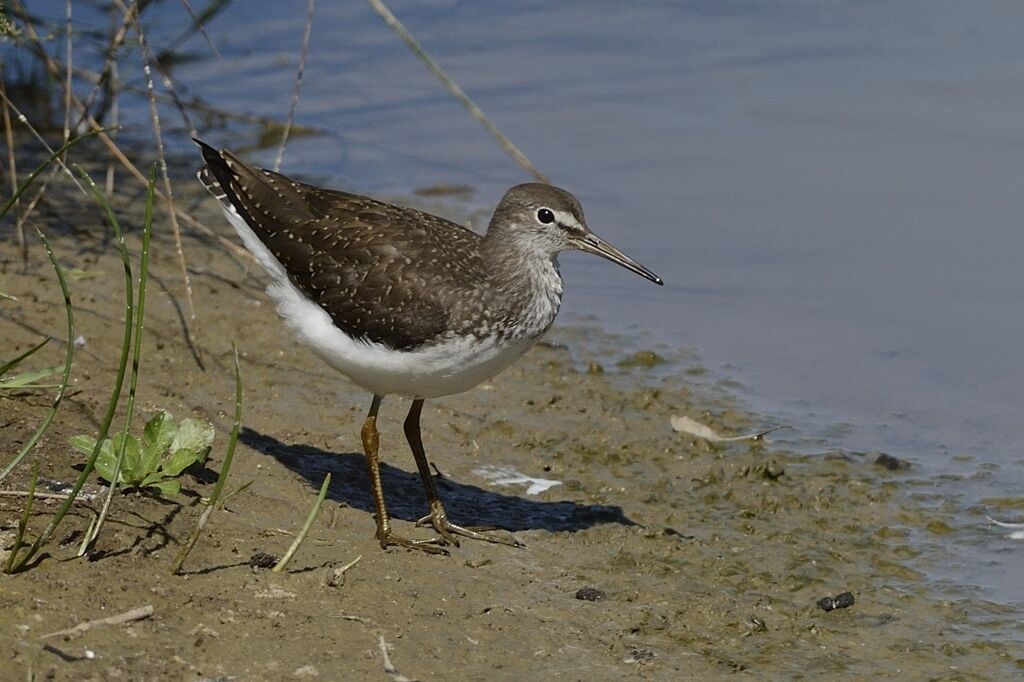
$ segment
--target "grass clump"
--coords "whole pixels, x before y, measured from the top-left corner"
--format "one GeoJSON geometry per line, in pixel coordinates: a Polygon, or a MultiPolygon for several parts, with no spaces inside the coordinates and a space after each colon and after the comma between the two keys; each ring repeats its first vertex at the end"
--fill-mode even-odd
{"type": "MultiPolygon", "coordinates": [[[[162,410],[149,420],[145,426],[141,439],[125,432],[103,440],[94,467],[101,478],[124,488],[157,493],[163,496],[180,494],[181,483],[178,477],[192,465],[205,463],[214,439],[214,426],[205,420],[189,418],[177,425],[171,413],[162,410]],[[119,469],[120,452],[124,453],[119,469]]],[[[91,454],[96,446],[96,439],[86,435],[72,437],[71,443],[74,448],[87,455],[91,454]]]]}

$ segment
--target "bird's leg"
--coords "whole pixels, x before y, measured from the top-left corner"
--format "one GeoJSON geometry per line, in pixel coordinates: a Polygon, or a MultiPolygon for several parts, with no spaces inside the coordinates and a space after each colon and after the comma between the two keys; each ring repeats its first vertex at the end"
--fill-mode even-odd
{"type": "Polygon", "coordinates": [[[378,395],[374,395],[369,411],[361,431],[362,442],[367,461],[372,492],[376,509],[376,520],[377,526],[376,537],[383,548],[390,546],[402,546],[437,554],[448,554],[446,550],[438,546],[436,540],[414,541],[395,535],[391,529],[390,520],[385,503],[379,464],[379,435],[376,425],[377,415],[382,398],[378,395]]]}
{"type": "Polygon", "coordinates": [[[415,399],[404,423],[405,434],[415,459],[428,501],[430,513],[417,522],[417,526],[430,524],[441,537],[455,546],[459,545],[457,534],[468,538],[520,547],[524,545],[513,538],[508,538],[498,535],[489,535],[470,528],[462,527],[452,523],[448,520],[446,512],[435,487],[422,443],[420,424],[420,417],[424,399],[415,399]]]}

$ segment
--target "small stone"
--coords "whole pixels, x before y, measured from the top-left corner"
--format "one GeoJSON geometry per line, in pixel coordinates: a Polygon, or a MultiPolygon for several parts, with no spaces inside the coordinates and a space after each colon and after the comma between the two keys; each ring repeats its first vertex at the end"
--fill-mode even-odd
{"type": "Polygon", "coordinates": [[[851,592],[844,592],[834,597],[834,607],[837,609],[850,607],[855,603],[855,599],[851,592]]]}
{"type": "Polygon", "coordinates": [[[575,594],[575,598],[579,600],[590,601],[592,602],[604,599],[606,595],[603,591],[592,587],[586,587],[578,590],[575,594]]]}
{"type": "Polygon", "coordinates": [[[816,602],[817,607],[827,612],[837,609],[841,609],[850,607],[855,603],[855,599],[852,593],[847,591],[840,594],[834,597],[824,597],[816,602]]]}
{"type": "Polygon", "coordinates": [[[253,568],[259,568],[263,569],[272,568],[278,561],[278,557],[272,554],[260,551],[255,551],[248,561],[248,565],[253,568]]]}
{"type": "Polygon", "coordinates": [[[910,463],[894,456],[884,453],[880,453],[877,457],[874,462],[875,465],[883,467],[891,471],[905,470],[910,468],[910,463]]]}
{"type": "Polygon", "coordinates": [[[652,660],[657,656],[656,653],[649,649],[643,648],[634,648],[630,650],[630,657],[623,662],[629,663],[646,663],[652,660]]]}

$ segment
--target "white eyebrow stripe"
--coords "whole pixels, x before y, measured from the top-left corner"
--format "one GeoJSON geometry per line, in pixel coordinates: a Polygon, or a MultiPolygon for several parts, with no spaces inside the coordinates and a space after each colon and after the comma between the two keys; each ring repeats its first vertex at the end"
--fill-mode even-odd
{"type": "Polygon", "coordinates": [[[554,214],[556,219],[556,223],[572,226],[578,226],[580,221],[571,213],[566,211],[550,209],[554,214]]]}

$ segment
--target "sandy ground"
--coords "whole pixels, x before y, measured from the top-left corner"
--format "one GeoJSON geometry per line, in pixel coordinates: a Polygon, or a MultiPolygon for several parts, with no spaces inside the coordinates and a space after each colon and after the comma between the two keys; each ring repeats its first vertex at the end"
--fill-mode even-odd
{"type": "MultiPolygon", "coordinates": [[[[890,471],[866,457],[793,455],[766,444],[714,444],[673,432],[669,417],[685,414],[731,434],[759,425],[721,393],[686,383],[693,366],[661,367],[661,376],[617,362],[629,355],[587,330],[559,329],[506,373],[466,394],[428,402],[423,416],[424,440],[450,514],[458,522],[499,526],[526,544],[519,549],[468,540],[446,557],[378,547],[358,433],[370,397],[292,342],[262,292],[262,272],[212,239],[187,233],[184,244],[192,279],[202,370],[183,339],[181,319],[188,314],[168,221],[159,216],[138,405],[143,418],[159,409],[208,418],[219,431],[207,472],[183,477],[184,494],[170,501],[134,494],[117,496],[110,523],[89,560],[72,558],[94,503],[79,504],[37,566],[0,580],[0,680],[467,679],[475,680],[766,679],[1003,679],[1024,673],[1024,655],[1017,644],[993,639],[987,626],[1016,618],[992,606],[942,600],[926,583],[926,572],[942,551],[909,544],[912,533],[942,526],[905,491],[906,471],[890,471]],[[231,474],[233,484],[253,483],[213,517],[180,577],[168,574],[170,563],[203,508],[199,503],[223,457],[234,402],[230,341],[242,349],[245,430],[231,474]],[[249,566],[254,553],[282,554],[300,527],[326,471],[334,477],[323,512],[286,574],[249,566]],[[484,467],[503,467],[561,484],[531,495],[525,485],[497,485],[484,467]],[[146,619],[64,635],[45,635],[144,606],[153,608],[146,619]],[[854,605],[826,613],[816,602],[850,591],[854,605]],[[594,347],[604,347],[603,369],[587,364],[594,347]],[[342,576],[337,570],[361,556],[342,576]]],[[[80,458],[68,446],[69,436],[96,431],[111,387],[122,331],[121,269],[98,209],[70,193],[41,212],[63,263],[80,271],[71,283],[79,330],[87,344],[76,356],[74,390],[35,453],[47,480],[73,481],[80,458]]],[[[0,357],[11,357],[46,335],[64,338],[64,308],[42,248],[34,242],[26,271],[7,228],[0,243],[0,290],[18,301],[0,300],[0,357]]],[[[385,488],[400,533],[428,537],[411,523],[424,512],[424,498],[400,428],[408,402],[385,400],[381,422],[385,488]]],[[[53,392],[49,391],[0,392],[0,448],[5,464],[39,423],[53,392]]],[[[0,496],[0,547],[9,547],[25,499],[0,496]]],[[[54,342],[31,362],[35,367],[62,362],[63,342],[54,342]]],[[[118,197],[126,227],[138,233],[135,197],[118,197]]],[[[233,238],[207,201],[199,214],[221,234],[233,238]]],[[[40,501],[30,523],[39,532],[56,503],[40,501]]],[[[25,464],[1,487],[24,491],[30,468],[25,464]]],[[[95,476],[86,491],[101,489],[95,476]]]]}

